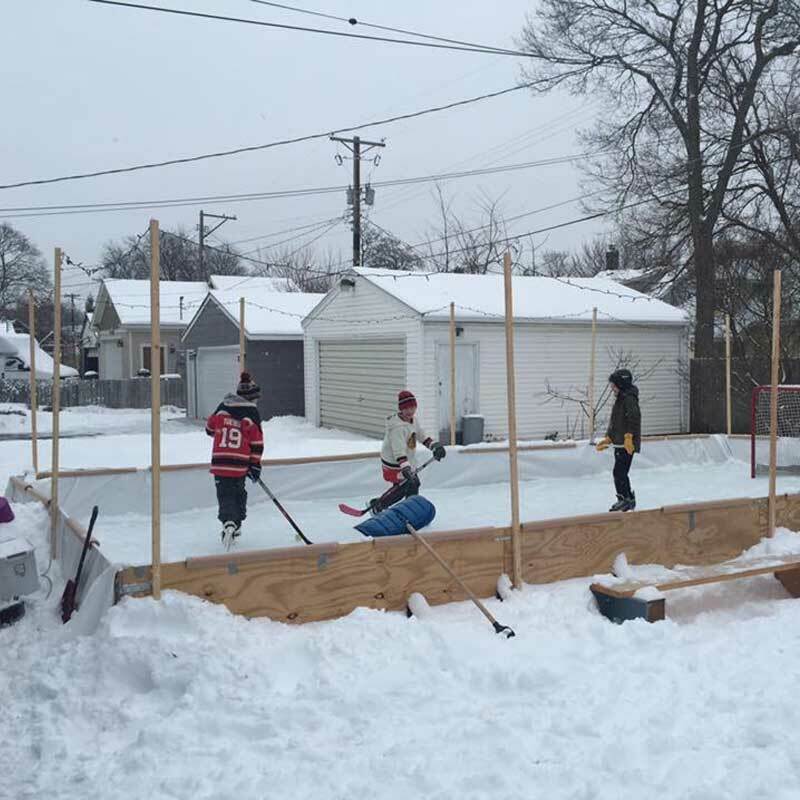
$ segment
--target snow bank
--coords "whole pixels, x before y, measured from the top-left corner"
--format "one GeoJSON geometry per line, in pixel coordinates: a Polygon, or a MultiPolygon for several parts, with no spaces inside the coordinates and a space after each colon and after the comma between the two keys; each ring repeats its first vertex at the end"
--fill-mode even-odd
{"type": "Polygon", "coordinates": [[[518,633],[511,642],[499,638],[470,602],[434,607],[424,620],[361,609],[338,621],[297,627],[236,617],[196,598],[166,591],[161,601],[126,601],[109,612],[93,637],[76,636],[57,622],[55,606],[61,582],[47,603],[40,597],[20,624],[1,633],[0,668],[6,736],[2,751],[9,765],[2,783],[11,798],[64,798],[76,792],[106,797],[136,794],[161,800],[369,798],[395,800],[411,798],[493,800],[535,796],[558,800],[618,800],[632,797],[745,800],[757,797],[792,798],[800,770],[794,742],[797,721],[787,700],[795,690],[800,607],[769,577],[674,594],[669,622],[612,625],[598,615],[584,580],[522,589],[509,603],[487,600],[488,609],[518,633]]]}

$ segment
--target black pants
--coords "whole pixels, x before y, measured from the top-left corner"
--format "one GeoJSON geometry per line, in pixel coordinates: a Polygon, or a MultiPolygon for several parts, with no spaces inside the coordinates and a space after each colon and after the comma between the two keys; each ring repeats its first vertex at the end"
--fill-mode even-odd
{"type": "Polygon", "coordinates": [[[239,525],[246,517],[247,493],[245,487],[245,478],[215,477],[216,490],[219,507],[218,519],[222,522],[231,521],[239,525]]]}
{"type": "Polygon", "coordinates": [[[615,462],[613,472],[614,481],[617,494],[624,498],[630,498],[632,494],[631,486],[628,475],[633,461],[633,454],[629,454],[624,448],[619,447],[615,447],[615,462]]]}

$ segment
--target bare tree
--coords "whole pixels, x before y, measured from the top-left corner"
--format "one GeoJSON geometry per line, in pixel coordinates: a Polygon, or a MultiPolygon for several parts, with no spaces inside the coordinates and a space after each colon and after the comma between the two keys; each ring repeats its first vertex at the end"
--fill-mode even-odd
{"type": "MultiPolygon", "coordinates": [[[[205,245],[202,268],[200,262],[199,245],[191,238],[186,230],[179,227],[174,231],[160,230],[160,262],[162,279],[173,281],[207,281],[211,274],[230,275],[241,274],[240,256],[227,244],[205,245]]],[[[110,278],[147,279],[150,274],[150,252],[149,237],[128,236],[120,242],[111,242],[105,245],[101,258],[104,276],[110,278]]]]}
{"type": "Polygon", "coordinates": [[[7,310],[13,307],[17,300],[30,288],[39,293],[45,292],[50,286],[49,270],[46,263],[37,247],[22,233],[5,223],[0,223],[0,309],[7,310]]]}
{"type": "Polygon", "coordinates": [[[365,267],[389,270],[420,270],[424,265],[422,258],[412,247],[401,240],[393,234],[367,219],[362,231],[361,241],[362,247],[362,257],[361,262],[365,267]]]}
{"type": "Polygon", "coordinates": [[[259,259],[264,265],[254,269],[254,274],[285,279],[287,284],[287,290],[292,292],[325,293],[333,286],[337,277],[343,272],[340,254],[328,251],[321,256],[311,245],[298,250],[282,249],[259,252],[259,259]]]}
{"type": "MultiPolygon", "coordinates": [[[[504,253],[508,250],[506,226],[499,208],[499,200],[483,196],[477,203],[479,225],[468,224],[452,211],[452,203],[447,201],[441,187],[436,187],[440,216],[439,227],[432,232],[427,244],[428,254],[425,259],[434,271],[471,274],[483,274],[502,271],[504,253]]],[[[520,250],[514,253],[515,261],[519,261],[520,250]]]]}
{"type": "Polygon", "coordinates": [[[625,0],[542,0],[524,28],[522,42],[536,62],[531,77],[545,79],[544,91],[562,84],[579,94],[593,93],[609,102],[603,118],[585,137],[598,155],[590,173],[606,187],[606,199],[621,208],[630,199],[646,203],[673,218],[675,230],[687,237],[696,292],[695,351],[700,357],[713,354],[716,268],[713,243],[729,188],[747,140],[747,129],[759,88],[772,68],[794,54],[800,45],[800,3],[796,0],[709,0],[629,3],[625,0]],[[721,76],[736,76],[736,93],[727,92],[721,76]]]}
{"type": "MultiPolygon", "coordinates": [[[[586,425],[591,417],[591,410],[588,385],[574,385],[564,388],[552,385],[549,379],[545,379],[544,403],[558,403],[562,408],[566,408],[566,429],[564,438],[573,439],[577,436],[586,436],[586,425]]],[[[652,375],[664,360],[662,358],[646,366],[642,365],[641,359],[632,352],[617,348],[610,347],[608,351],[609,359],[615,365],[614,370],[625,368],[630,370],[634,377],[634,382],[638,382],[652,375]]],[[[594,415],[600,429],[602,414],[612,396],[610,384],[605,384],[602,391],[594,399],[594,415]]]]}

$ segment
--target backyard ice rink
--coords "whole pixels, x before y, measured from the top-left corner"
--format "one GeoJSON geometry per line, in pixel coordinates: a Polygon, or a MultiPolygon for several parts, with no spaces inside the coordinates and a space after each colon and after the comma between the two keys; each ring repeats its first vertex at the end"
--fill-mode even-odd
{"type": "MultiPolygon", "coordinates": [[[[1,789],[15,800],[85,796],[104,798],[135,792],[156,800],[381,799],[500,800],[536,797],[570,800],[615,800],[644,797],[696,800],[796,799],[800,759],[793,743],[800,716],[790,701],[799,679],[800,607],[771,576],[673,592],[666,622],[613,625],[598,614],[585,578],[545,585],[527,585],[504,603],[488,599],[490,611],[518,633],[512,641],[497,637],[471,603],[434,607],[422,618],[360,608],[341,620],[297,626],[233,616],[225,608],[170,591],[160,601],[126,599],[106,613],[92,636],[60,623],[56,609],[65,581],[56,562],[50,570],[54,585],[29,598],[27,617],[0,633],[0,730],[6,732],[0,754],[1,789]]],[[[718,441],[712,445],[647,447],[632,471],[640,508],[766,493],[766,479],[750,480],[746,442],[728,452],[718,441]]],[[[522,519],[604,512],[613,498],[609,458],[583,448],[532,456],[523,468],[522,519]]],[[[463,484],[430,468],[424,492],[439,509],[432,530],[508,522],[508,482],[463,484]]],[[[340,500],[357,504],[372,475],[367,465],[352,469],[360,492],[343,496],[336,480],[290,490],[287,506],[314,539],[352,541],[361,538],[335,507],[340,500]]],[[[192,479],[198,507],[164,515],[164,560],[220,551],[210,477],[201,470],[192,479]]],[[[149,562],[149,518],[146,513],[108,514],[100,492],[102,550],[116,561],[149,562]]],[[[146,433],[73,440],[72,466],[84,466],[91,446],[101,462],[124,451],[132,463],[146,464],[146,433]]],[[[293,544],[292,533],[264,497],[254,504],[245,532],[247,548],[293,544]]],[[[47,565],[47,514],[39,503],[17,505],[17,519],[5,530],[35,543],[40,570],[47,565]]],[[[479,480],[487,462],[507,455],[452,455],[445,462],[479,480]]],[[[800,535],[782,530],[775,541],[758,544],[750,553],[800,552],[800,535]]],[[[0,443],[3,471],[13,473],[26,458],[20,441],[0,443]]],[[[168,447],[185,440],[200,453],[199,433],[178,431],[167,435],[168,447]]],[[[778,491],[800,491],[800,477],[780,475],[778,491]]],[[[273,429],[273,454],[288,455],[281,447],[273,429]]],[[[349,447],[373,450],[365,439],[349,447]]]]}

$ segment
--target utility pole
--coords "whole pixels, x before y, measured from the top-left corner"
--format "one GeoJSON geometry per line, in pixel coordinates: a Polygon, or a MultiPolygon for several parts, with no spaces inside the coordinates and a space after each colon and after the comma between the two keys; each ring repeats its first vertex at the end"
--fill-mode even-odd
{"type": "Polygon", "coordinates": [[[69,293],[64,296],[70,299],[71,307],[70,311],[71,327],[71,337],[73,360],[73,366],[79,369],[78,360],[78,352],[75,325],[75,300],[79,295],[75,293],[69,293]]]}
{"type": "Polygon", "coordinates": [[[205,274],[204,263],[205,237],[210,235],[218,229],[227,221],[233,221],[237,220],[237,216],[219,215],[213,214],[200,210],[199,233],[199,264],[201,276],[205,274]],[[205,217],[222,220],[207,232],[205,229],[205,217]]]}
{"type": "MultiPolygon", "coordinates": [[[[357,136],[348,139],[331,136],[330,139],[345,145],[353,154],[353,179],[352,194],[353,216],[353,267],[361,266],[361,172],[360,167],[362,155],[375,147],[385,148],[385,141],[377,142],[366,141],[357,136]]],[[[372,205],[371,197],[367,197],[367,204],[372,205]]],[[[341,158],[337,156],[337,160],[341,163],[341,158]]],[[[376,156],[376,165],[380,157],[376,156]]],[[[372,191],[368,187],[368,192],[372,191]]]]}

